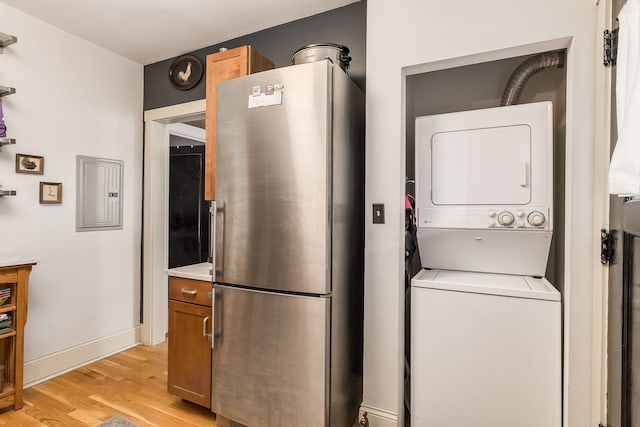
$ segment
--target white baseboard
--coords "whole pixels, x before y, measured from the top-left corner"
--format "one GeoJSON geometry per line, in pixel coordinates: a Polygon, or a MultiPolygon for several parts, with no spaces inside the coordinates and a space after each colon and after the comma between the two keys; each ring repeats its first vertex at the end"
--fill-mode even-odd
{"type": "Polygon", "coordinates": [[[27,388],[55,377],[95,361],[129,348],[136,346],[140,343],[140,325],[90,342],[81,344],[47,356],[27,362],[24,367],[24,387],[27,388]]]}
{"type": "Polygon", "coordinates": [[[400,421],[397,413],[395,413],[361,404],[359,413],[359,417],[362,417],[363,413],[367,411],[367,418],[369,422],[369,427],[398,427],[400,421]]]}

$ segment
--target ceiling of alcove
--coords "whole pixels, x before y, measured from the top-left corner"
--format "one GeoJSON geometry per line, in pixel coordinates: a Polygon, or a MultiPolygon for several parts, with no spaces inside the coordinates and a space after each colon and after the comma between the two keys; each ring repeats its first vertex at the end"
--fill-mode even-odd
{"type": "Polygon", "coordinates": [[[200,119],[191,121],[186,121],[183,123],[190,125],[204,129],[205,129],[205,119],[204,118],[200,119]]]}
{"type": "Polygon", "coordinates": [[[138,63],[146,65],[229,40],[244,35],[350,4],[360,0],[272,0],[266,1],[244,0],[182,0],[178,1],[154,0],[0,0],[5,4],[138,63]]]}

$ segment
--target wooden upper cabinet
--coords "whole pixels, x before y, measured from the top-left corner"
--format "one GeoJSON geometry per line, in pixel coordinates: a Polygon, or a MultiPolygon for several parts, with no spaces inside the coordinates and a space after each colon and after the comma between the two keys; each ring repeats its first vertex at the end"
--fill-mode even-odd
{"type": "Polygon", "coordinates": [[[212,54],[207,56],[206,67],[206,137],[205,160],[205,200],[215,200],[216,128],[216,86],[219,82],[274,68],[273,62],[263,56],[250,46],[244,46],[212,54]]]}

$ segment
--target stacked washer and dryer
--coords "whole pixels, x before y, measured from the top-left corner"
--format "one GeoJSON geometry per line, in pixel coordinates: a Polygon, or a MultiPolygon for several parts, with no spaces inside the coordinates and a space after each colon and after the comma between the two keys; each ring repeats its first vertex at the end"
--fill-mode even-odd
{"type": "Polygon", "coordinates": [[[553,135],[552,104],[548,101],[534,103],[420,117],[416,118],[416,184],[417,236],[423,269],[411,281],[411,425],[417,427],[561,427],[561,296],[545,277],[553,229],[553,135]]]}

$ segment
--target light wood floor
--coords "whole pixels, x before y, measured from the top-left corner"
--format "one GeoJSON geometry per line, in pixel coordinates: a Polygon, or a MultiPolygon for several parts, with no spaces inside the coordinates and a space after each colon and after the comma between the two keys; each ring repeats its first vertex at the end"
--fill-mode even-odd
{"type": "Polygon", "coordinates": [[[117,414],[143,426],[174,427],[216,427],[215,415],[206,409],[184,401],[166,392],[167,376],[167,347],[165,343],[153,347],[141,345],[101,360],[25,390],[24,395],[24,407],[17,411],[10,410],[0,413],[0,426],[62,426],[66,427],[79,426],[95,426],[117,414]]]}
{"type": "MultiPolygon", "coordinates": [[[[49,426],[68,427],[95,426],[118,414],[144,427],[217,427],[214,414],[207,409],[183,400],[166,392],[167,376],[167,342],[154,346],[137,346],[57,377],[25,390],[23,408],[17,411],[7,410],[0,412],[0,426],[23,427],[49,426]]],[[[357,420],[352,427],[357,427],[357,420]]]]}

